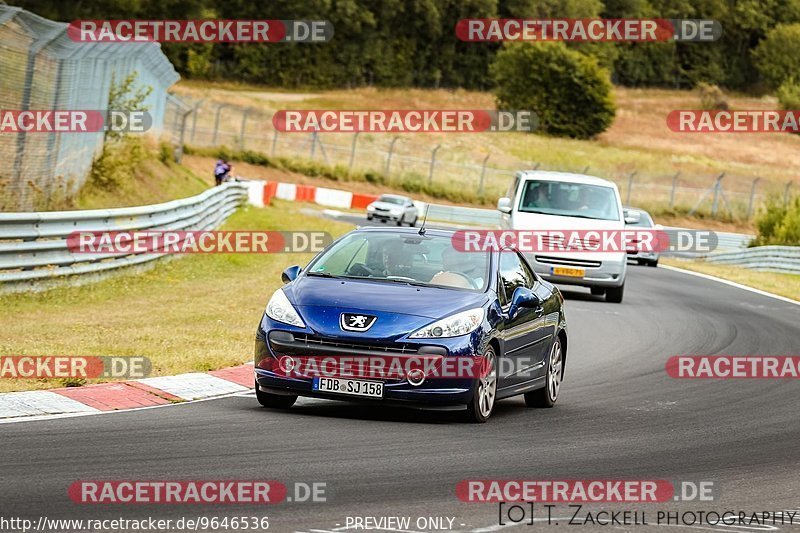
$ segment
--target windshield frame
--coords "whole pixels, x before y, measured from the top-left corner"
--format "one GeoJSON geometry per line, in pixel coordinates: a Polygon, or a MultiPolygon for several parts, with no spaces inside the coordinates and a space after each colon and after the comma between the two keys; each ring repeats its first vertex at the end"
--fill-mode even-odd
{"type": "Polygon", "coordinates": [[[517,200],[517,212],[522,213],[539,214],[551,216],[555,216],[617,222],[624,221],[623,209],[621,209],[618,195],[613,186],[575,181],[567,181],[544,179],[528,178],[521,183],[517,200]],[[523,202],[529,188],[536,185],[528,185],[532,183],[537,184],[549,184],[575,186],[580,186],[589,187],[597,189],[607,189],[611,194],[614,201],[613,203],[616,214],[616,218],[609,218],[584,215],[576,212],[566,213],[556,213],[544,211],[534,208],[527,208],[523,207],[523,202]]]}
{"type": "MultiPolygon", "coordinates": [[[[416,233],[394,232],[396,231],[388,230],[370,230],[366,231],[356,230],[350,232],[337,239],[314,257],[309,262],[301,272],[299,277],[316,277],[341,280],[379,283],[386,285],[401,282],[402,276],[381,277],[361,276],[350,275],[345,273],[340,275],[313,271],[313,268],[320,262],[322,258],[336,247],[342,245],[348,245],[343,241],[358,235],[385,235],[424,240],[442,239],[451,240],[453,236],[433,234],[420,235],[416,233]]],[[[407,286],[418,288],[432,288],[463,291],[478,294],[486,293],[491,286],[495,259],[491,249],[484,252],[461,252],[465,253],[486,253],[486,259],[483,284],[481,288],[465,288],[448,285],[432,284],[428,282],[415,279],[407,286]]],[[[351,265],[355,254],[348,260],[351,265]]],[[[358,247],[359,251],[367,241],[358,247]]]]}

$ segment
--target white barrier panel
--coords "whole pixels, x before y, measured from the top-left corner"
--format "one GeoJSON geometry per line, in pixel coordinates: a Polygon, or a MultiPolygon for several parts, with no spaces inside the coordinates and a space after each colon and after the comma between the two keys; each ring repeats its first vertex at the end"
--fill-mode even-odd
{"type": "Polygon", "coordinates": [[[248,203],[255,206],[260,207],[264,207],[264,191],[265,181],[249,181],[248,184],[248,203]]]}
{"type": "Polygon", "coordinates": [[[290,183],[278,183],[276,191],[275,197],[283,200],[294,201],[296,198],[296,193],[297,189],[296,184],[290,183]]]}
{"type": "Polygon", "coordinates": [[[315,198],[317,204],[330,207],[346,208],[350,208],[352,202],[353,192],[317,187],[315,198]]]}

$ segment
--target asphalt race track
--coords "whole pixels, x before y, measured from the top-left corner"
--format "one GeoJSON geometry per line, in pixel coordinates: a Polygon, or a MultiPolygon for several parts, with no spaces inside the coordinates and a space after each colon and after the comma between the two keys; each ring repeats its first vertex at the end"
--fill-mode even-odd
{"type": "MultiPolygon", "coordinates": [[[[421,411],[301,399],[289,413],[262,410],[251,395],[131,412],[0,425],[0,490],[5,495],[2,515],[37,517],[46,511],[49,518],[150,517],[162,518],[204,515],[269,515],[271,531],[341,531],[348,516],[453,516],[456,531],[494,531],[498,522],[497,504],[459,503],[454,492],[457,481],[473,478],[581,479],[585,478],[707,480],[717,482],[721,499],[712,503],[639,504],[638,509],[775,511],[800,508],[800,381],[673,380],[664,373],[665,359],[674,354],[792,355],[800,353],[800,306],[679,272],[631,266],[624,304],[610,304],[582,289],[565,292],[570,334],[565,381],[557,407],[551,410],[528,410],[521,399],[501,401],[487,425],[465,424],[457,413],[421,411]],[[80,479],[273,479],[285,482],[326,482],[328,498],[326,503],[285,503],[256,509],[239,506],[87,506],[74,504],[67,496],[67,486],[80,479]]],[[[631,526],[616,529],[638,531],[658,528],[631,526]]],[[[559,532],[563,524],[535,527],[559,532]]],[[[704,530],[749,531],[741,528],[717,527],[704,530]]],[[[572,513],[562,504],[553,515],[572,513]]],[[[799,526],[777,526],[784,531],[799,531],[799,526]]],[[[634,508],[610,503],[608,509],[634,508]]],[[[241,317],[255,324],[256,316],[241,317]]]]}

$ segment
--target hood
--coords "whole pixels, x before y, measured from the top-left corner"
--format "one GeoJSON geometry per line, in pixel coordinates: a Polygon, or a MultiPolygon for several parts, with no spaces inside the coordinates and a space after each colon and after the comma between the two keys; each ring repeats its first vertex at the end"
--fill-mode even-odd
{"type": "Polygon", "coordinates": [[[414,331],[432,322],[463,310],[482,306],[488,297],[483,293],[429,287],[419,287],[396,283],[301,277],[284,290],[306,324],[316,332],[325,335],[363,339],[379,339],[392,340],[414,331]],[[341,313],[352,313],[369,315],[377,317],[375,323],[365,332],[344,332],[339,323],[341,313]]]}
{"type": "Polygon", "coordinates": [[[388,210],[396,209],[397,210],[403,210],[404,206],[387,202],[375,201],[370,204],[371,208],[372,207],[388,210]]]}
{"type": "Polygon", "coordinates": [[[537,229],[546,230],[568,230],[572,229],[585,230],[624,229],[625,225],[623,220],[603,220],[566,216],[520,212],[514,212],[513,225],[515,230],[537,229]]]}

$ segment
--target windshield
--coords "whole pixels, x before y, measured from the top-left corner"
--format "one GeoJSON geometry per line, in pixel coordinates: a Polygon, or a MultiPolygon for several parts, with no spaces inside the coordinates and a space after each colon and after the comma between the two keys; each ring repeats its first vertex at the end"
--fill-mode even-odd
{"type": "Polygon", "coordinates": [[[620,216],[615,191],[610,187],[577,183],[549,181],[528,180],[524,186],[519,205],[519,211],[564,216],[570,216],[603,220],[620,220],[620,216]]]}
{"type": "Polygon", "coordinates": [[[407,283],[415,285],[434,286],[483,291],[488,281],[489,256],[487,252],[462,252],[455,249],[449,236],[436,236],[369,231],[351,233],[332,245],[307,267],[305,275],[355,279],[368,279],[372,281],[407,283]]]}
{"type": "Polygon", "coordinates": [[[383,196],[379,197],[378,201],[397,205],[404,205],[404,199],[396,197],[386,196],[383,196]]]}

